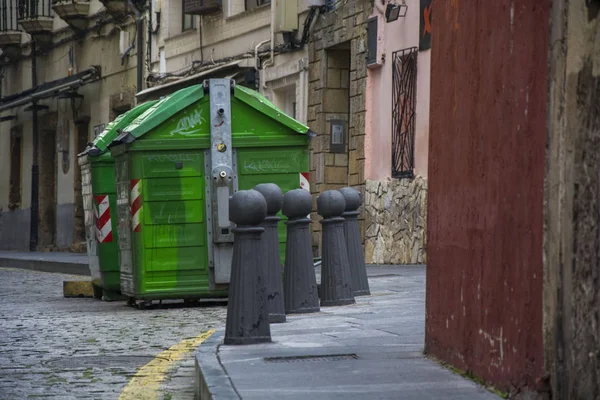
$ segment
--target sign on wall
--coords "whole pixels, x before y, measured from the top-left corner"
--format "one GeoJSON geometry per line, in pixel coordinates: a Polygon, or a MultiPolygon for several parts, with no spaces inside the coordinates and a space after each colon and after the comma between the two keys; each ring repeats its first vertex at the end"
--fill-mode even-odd
{"type": "Polygon", "coordinates": [[[420,21],[419,50],[427,50],[431,48],[431,33],[432,28],[431,24],[432,10],[432,4],[433,0],[420,0],[420,21]]]}

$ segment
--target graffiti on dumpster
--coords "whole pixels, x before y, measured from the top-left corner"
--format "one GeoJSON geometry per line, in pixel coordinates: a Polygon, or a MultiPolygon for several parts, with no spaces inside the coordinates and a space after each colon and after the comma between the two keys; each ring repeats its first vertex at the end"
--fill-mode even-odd
{"type": "Polygon", "coordinates": [[[147,156],[147,161],[164,162],[175,162],[192,161],[196,161],[201,159],[201,153],[180,153],[178,154],[152,154],[147,156]]]}
{"type": "Polygon", "coordinates": [[[176,128],[170,132],[171,137],[177,134],[186,136],[193,134],[199,124],[200,125],[206,121],[202,114],[202,110],[195,109],[191,114],[183,116],[178,122],[176,128]]]}
{"type": "Polygon", "coordinates": [[[264,159],[260,160],[248,160],[244,161],[244,170],[247,171],[257,172],[261,173],[277,171],[278,172],[284,172],[289,169],[289,165],[282,160],[270,159],[264,159]]]}

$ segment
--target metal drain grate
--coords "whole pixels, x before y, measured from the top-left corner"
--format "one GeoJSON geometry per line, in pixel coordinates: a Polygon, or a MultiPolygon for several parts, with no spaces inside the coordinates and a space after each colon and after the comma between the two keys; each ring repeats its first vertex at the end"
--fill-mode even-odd
{"type": "Polygon", "coordinates": [[[304,362],[327,361],[341,361],[359,359],[359,356],[356,354],[335,354],[333,355],[325,355],[303,356],[277,357],[270,357],[264,358],[264,362],[275,363],[293,363],[304,362]]]}

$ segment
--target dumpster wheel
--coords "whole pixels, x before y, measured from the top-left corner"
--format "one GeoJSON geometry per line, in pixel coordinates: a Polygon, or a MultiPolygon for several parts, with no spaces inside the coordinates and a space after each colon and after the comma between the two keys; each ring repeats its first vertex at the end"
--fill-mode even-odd
{"type": "Polygon", "coordinates": [[[98,286],[93,284],[93,298],[96,299],[102,299],[103,294],[103,290],[102,287],[98,286]]]}
{"type": "Polygon", "coordinates": [[[140,310],[144,310],[152,306],[152,301],[148,301],[142,300],[138,302],[137,303],[137,308],[140,310]]]}

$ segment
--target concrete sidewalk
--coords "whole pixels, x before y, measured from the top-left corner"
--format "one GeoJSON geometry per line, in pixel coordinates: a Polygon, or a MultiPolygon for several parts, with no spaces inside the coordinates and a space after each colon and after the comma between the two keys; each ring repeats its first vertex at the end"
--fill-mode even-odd
{"type": "Polygon", "coordinates": [[[368,267],[371,296],[356,297],[357,305],[322,308],[320,313],[289,316],[285,324],[270,324],[273,343],[242,346],[223,346],[223,330],[216,333],[199,347],[196,354],[196,390],[198,399],[223,398],[299,399],[499,399],[496,395],[423,357],[425,301],[425,266],[405,266],[401,267],[368,267]]]}
{"type": "Polygon", "coordinates": [[[60,252],[26,252],[0,251],[0,268],[9,268],[26,269],[47,272],[90,276],[87,254],[60,252]]]}

